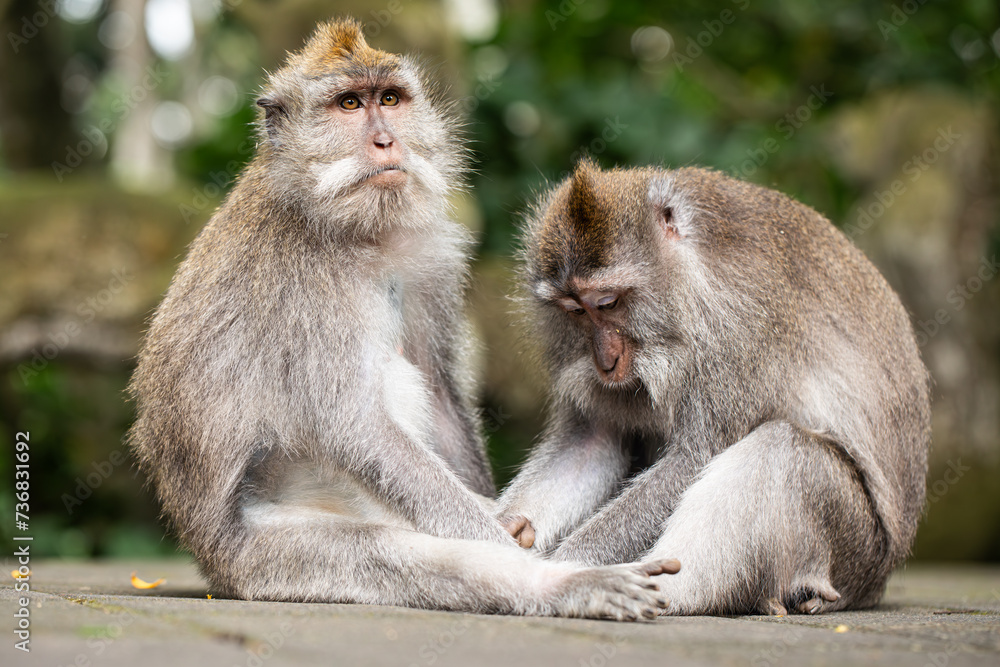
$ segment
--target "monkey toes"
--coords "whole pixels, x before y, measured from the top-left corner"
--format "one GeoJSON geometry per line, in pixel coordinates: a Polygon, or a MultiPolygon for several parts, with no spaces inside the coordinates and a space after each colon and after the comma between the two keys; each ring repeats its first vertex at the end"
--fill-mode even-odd
{"type": "Polygon", "coordinates": [[[681,568],[681,564],[679,560],[671,558],[672,559],[659,559],[649,562],[642,563],[637,565],[642,566],[644,572],[649,576],[654,576],[664,574],[675,574],[679,572],[681,568]]]}
{"type": "Polygon", "coordinates": [[[797,586],[793,592],[787,596],[783,602],[773,597],[762,599],[757,606],[757,612],[766,615],[786,616],[789,609],[801,614],[818,614],[830,610],[840,598],[840,594],[827,583],[814,582],[810,584],[797,586]]]}
{"type": "Polygon", "coordinates": [[[679,571],[679,563],[674,560],[660,560],[651,562],[589,568],[570,575],[556,596],[557,604],[556,615],[625,621],[650,620],[656,618],[670,603],[651,577],[662,574],[671,574],[679,571]]]}
{"type": "Polygon", "coordinates": [[[827,583],[821,582],[814,582],[800,588],[791,595],[789,601],[789,607],[793,608],[800,613],[807,614],[818,614],[830,610],[841,597],[839,593],[827,583]]]}
{"type": "Polygon", "coordinates": [[[528,549],[534,544],[535,536],[535,532],[531,523],[526,517],[520,516],[514,516],[501,519],[502,525],[515,539],[521,547],[528,549]]]}

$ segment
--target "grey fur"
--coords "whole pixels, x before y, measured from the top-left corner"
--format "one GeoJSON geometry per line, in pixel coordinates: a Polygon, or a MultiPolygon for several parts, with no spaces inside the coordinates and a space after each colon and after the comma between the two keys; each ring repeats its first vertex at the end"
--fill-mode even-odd
{"type": "Polygon", "coordinates": [[[196,239],[151,322],[130,389],[139,413],[129,439],[181,542],[192,551],[217,594],[248,599],[389,604],[472,611],[632,619],[651,616],[665,604],[649,577],[664,570],[654,564],[595,568],[546,562],[520,551],[489,511],[494,490],[485,455],[479,419],[470,402],[475,387],[466,356],[470,342],[462,312],[470,241],[465,231],[448,217],[447,197],[460,181],[463,154],[455,124],[412,62],[369,49],[354,21],[321,25],[306,47],[270,79],[260,103],[265,109],[258,152],[225,202],[196,239]],[[333,104],[347,90],[379,100],[385,88],[404,93],[405,111],[365,111],[368,124],[359,132],[333,104]],[[358,180],[375,172],[368,156],[385,136],[393,137],[406,180],[399,187],[383,188],[358,180]]]}
{"type": "Polygon", "coordinates": [[[528,216],[524,236],[523,301],[531,335],[540,342],[554,385],[549,423],[543,439],[499,501],[501,521],[526,518],[534,530],[533,551],[568,560],[605,564],[675,556],[681,563],[680,575],[658,578],[675,614],[800,611],[810,612],[866,607],[878,602],[890,572],[907,556],[923,506],[930,431],[928,380],[906,312],[879,272],[836,228],[815,211],[776,192],[701,169],[644,169],[604,171],[584,163],[574,175],[546,194],[528,216]],[[617,387],[602,384],[592,362],[588,324],[554,305],[576,279],[623,295],[624,335],[635,350],[633,383],[617,387]],[[672,217],[669,235],[656,222],[668,208],[672,217]],[[585,260],[599,251],[609,259],[591,266],[585,260]],[[589,216],[586,224],[569,222],[574,213],[589,216]]]}

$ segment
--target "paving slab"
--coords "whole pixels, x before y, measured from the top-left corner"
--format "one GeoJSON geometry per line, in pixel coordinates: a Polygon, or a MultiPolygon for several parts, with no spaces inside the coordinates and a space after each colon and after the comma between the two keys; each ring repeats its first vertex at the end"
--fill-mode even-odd
{"type": "Polygon", "coordinates": [[[875,610],[818,615],[662,618],[652,622],[622,623],[584,620],[473,615],[376,606],[250,602],[207,598],[207,586],[192,563],[183,560],[70,562],[49,560],[32,563],[30,603],[30,654],[15,649],[14,625],[19,596],[6,565],[0,592],[6,628],[2,633],[1,665],[149,667],[326,665],[426,667],[528,665],[587,667],[629,667],[641,665],[733,665],[763,667],[786,665],[881,665],[927,667],[1000,666],[1000,567],[961,565],[913,565],[891,578],[884,600],[875,610]],[[156,589],[136,590],[129,581],[132,571],[145,580],[167,579],[156,589]]]}

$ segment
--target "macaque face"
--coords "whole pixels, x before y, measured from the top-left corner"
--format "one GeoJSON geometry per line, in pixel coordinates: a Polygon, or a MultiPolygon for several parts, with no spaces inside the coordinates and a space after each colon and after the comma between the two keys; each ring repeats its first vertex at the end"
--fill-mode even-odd
{"type": "Polygon", "coordinates": [[[308,116],[301,142],[309,155],[310,175],[315,181],[314,191],[320,199],[357,195],[404,200],[424,193],[442,195],[444,179],[436,165],[434,145],[420,139],[420,117],[432,131],[436,119],[427,107],[416,81],[409,81],[401,72],[352,78],[341,75],[330,77],[308,116]]]}
{"type": "Polygon", "coordinates": [[[316,193],[325,197],[347,195],[359,190],[387,190],[405,193],[411,189],[423,187],[433,191],[439,178],[432,164],[433,152],[426,144],[412,139],[417,131],[415,118],[421,116],[420,92],[414,84],[397,75],[354,78],[335,76],[311,115],[307,137],[313,156],[312,172],[316,179],[316,193]]]}
{"type": "Polygon", "coordinates": [[[461,149],[445,106],[425,88],[418,65],[405,58],[370,49],[357,34],[331,34],[329,42],[313,43],[272,76],[258,104],[265,109],[264,128],[274,164],[290,189],[300,193],[309,217],[327,228],[367,234],[390,228],[421,227],[431,223],[439,213],[440,203],[452,188],[461,165],[461,149]]]}
{"type": "Polygon", "coordinates": [[[400,187],[407,181],[407,173],[403,165],[407,148],[399,137],[394,124],[407,115],[410,99],[394,88],[346,91],[337,97],[329,109],[334,121],[341,124],[358,138],[356,184],[380,187],[400,187]]]}
{"type": "Polygon", "coordinates": [[[546,356],[557,392],[606,413],[617,413],[624,404],[665,401],[666,379],[685,373],[686,357],[681,348],[692,339],[682,330],[681,315],[685,310],[682,296],[686,269],[694,262],[684,248],[691,207],[661,184],[662,177],[655,171],[601,171],[587,162],[544,200],[529,221],[532,226],[526,249],[526,281],[531,287],[533,324],[546,344],[546,356]]]}
{"type": "Polygon", "coordinates": [[[618,288],[603,288],[589,284],[584,279],[570,279],[574,288],[567,295],[555,299],[555,304],[565,312],[589,344],[598,378],[606,385],[616,387],[631,384],[634,379],[633,363],[634,359],[633,342],[627,334],[627,290],[618,288]]]}

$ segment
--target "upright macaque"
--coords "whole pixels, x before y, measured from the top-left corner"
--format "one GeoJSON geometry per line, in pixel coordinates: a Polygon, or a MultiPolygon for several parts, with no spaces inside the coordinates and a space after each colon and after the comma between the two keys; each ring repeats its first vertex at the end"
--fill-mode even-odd
{"type": "Polygon", "coordinates": [[[151,323],[131,387],[139,415],[129,438],[181,542],[192,551],[217,594],[248,599],[369,603],[487,612],[631,619],[654,616],[666,603],[649,576],[676,569],[670,561],[594,568],[547,562],[522,551],[487,508],[494,491],[476,414],[469,402],[473,389],[466,353],[470,343],[462,313],[470,238],[449,216],[448,196],[461,183],[463,147],[448,106],[412,60],[370,48],[353,20],[322,24],[304,47],[270,78],[258,103],[264,110],[258,151],[224,203],[193,244],[151,323]]]}
{"type": "Polygon", "coordinates": [[[500,500],[499,517],[522,545],[557,560],[603,564],[678,558],[680,574],[658,578],[672,614],[817,612],[870,606],[878,602],[890,573],[908,554],[924,502],[929,433],[928,380],[906,311],[876,268],[819,213],[778,193],[706,170],[618,169],[606,172],[585,161],[529,213],[525,235],[523,282],[531,331],[543,350],[553,383],[553,404],[544,438],[500,500]]]}

